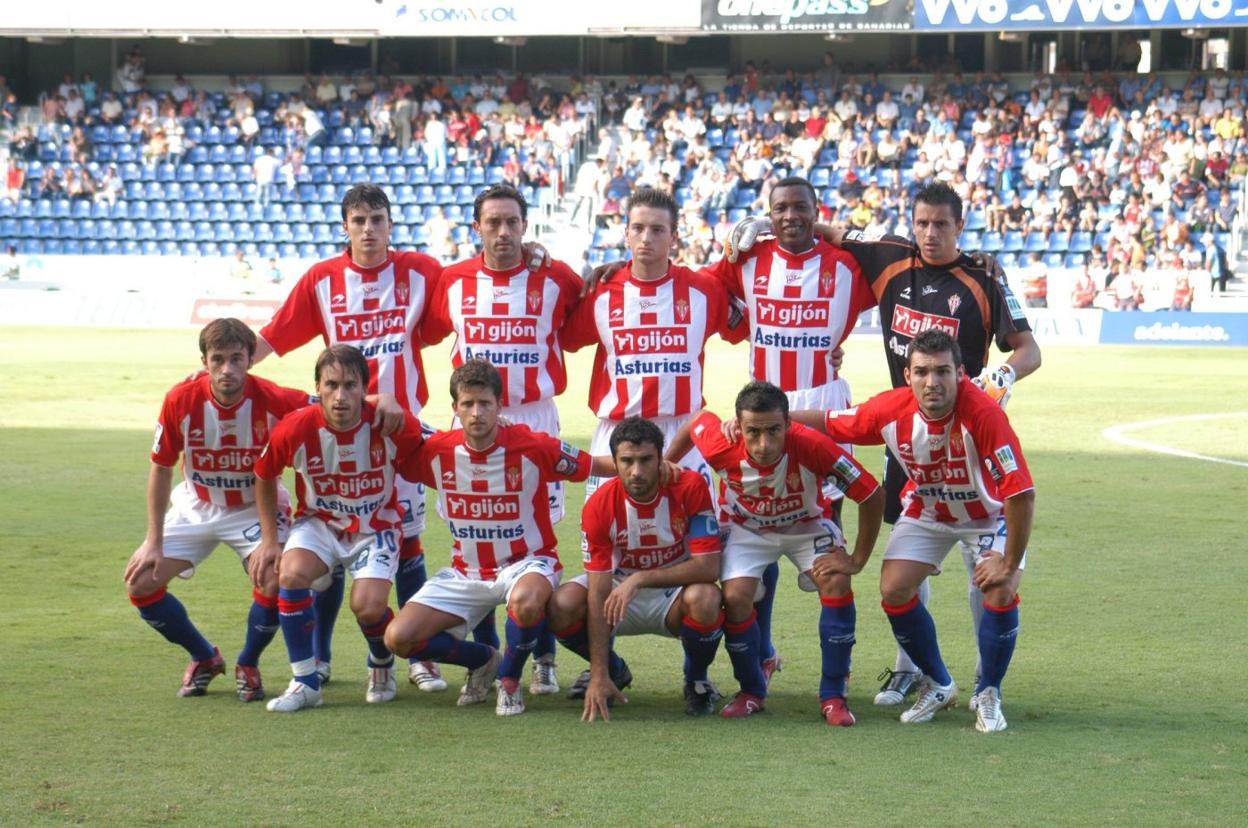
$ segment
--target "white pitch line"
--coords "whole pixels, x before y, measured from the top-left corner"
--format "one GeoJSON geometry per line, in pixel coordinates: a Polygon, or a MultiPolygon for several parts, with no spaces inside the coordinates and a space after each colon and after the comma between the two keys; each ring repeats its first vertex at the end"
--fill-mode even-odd
{"type": "Polygon", "coordinates": [[[1171,417],[1121,424],[1104,429],[1102,433],[1104,437],[1121,444],[1148,451],[1180,457],[1248,468],[1248,462],[1211,456],[1159,444],[1127,436],[1128,432],[1155,426],[1172,424],[1179,422],[1211,420],[1238,417],[1248,418],[1248,412],[1228,412],[1226,413],[1202,414],[1171,417]]]}

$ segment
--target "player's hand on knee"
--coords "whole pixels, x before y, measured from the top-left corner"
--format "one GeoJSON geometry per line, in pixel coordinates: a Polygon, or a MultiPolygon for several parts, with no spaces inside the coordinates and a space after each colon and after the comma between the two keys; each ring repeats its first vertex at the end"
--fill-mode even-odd
{"type": "Polygon", "coordinates": [[[266,583],[272,583],[279,573],[279,565],[282,550],[280,544],[262,542],[248,557],[248,574],[254,586],[261,589],[266,583]]]}
{"type": "Polygon", "coordinates": [[[150,579],[155,582],[158,578],[158,567],[164,557],[161,547],[145,539],[130,557],[123,575],[123,581],[129,585],[139,585],[143,576],[150,568],[150,579]]]}
{"type": "Polygon", "coordinates": [[[725,439],[730,443],[735,443],[740,439],[741,433],[739,420],[735,417],[731,417],[721,421],[721,432],[725,439]]]}
{"type": "Polygon", "coordinates": [[[623,260],[615,260],[595,267],[591,272],[589,278],[585,280],[580,296],[583,297],[593,292],[597,285],[602,282],[609,281],[617,272],[625,267],[627,262],[623,260]]]}
{"type": "Polygon", "coordinates": [[[605,721],[610,721],[610,704],[614,701],[627,704],[628,700],[609,678],[597,676],[597,670],[592,677],[586,691],[581,721],[592,722],[599,718],[605,721]]]}
{"type": "Polygon", "coordinates": [[[842,548],[837,548],[830,552],[816,557],[812,566],[811,573],[817,582],[822,583],[837,575],[851,576],[861,571],[862,566],[842,548]]]}
{"type": "Polygon", "coordinates": [[[619,625],[624,619],[628,606],[637,594],[638,588],[633,584],[630,576],[613,589],[604,603],[604,612],[607,623],[613,628],[619,625]]]}
{"type": "Polygon", "coordinates": [[[747,216],[739,221],[734,226],[725,244],[725,254],[729,262],[736,262],[740,255],[749,251],[760,236],[773,234],[773,228],[770,218],[747,216]]]}
{"type": "Polygon", "coordinates": [[[986,592],[992,588],[1006,583],[1012,578],[1014,573],[1007,565],[1004,556],[991,552],[981,554],[975,568],[973,579],[975,584],[981,591],[986,592]]]}
{"type": "Polygon", "coordinates": [[[393,395],[388,393],[382,393],[377,395],[374,418],[371,424],[373,428],[378,428],[384,436],[389,436],[400,430],[404,424],[405,413],[393,395]]]}

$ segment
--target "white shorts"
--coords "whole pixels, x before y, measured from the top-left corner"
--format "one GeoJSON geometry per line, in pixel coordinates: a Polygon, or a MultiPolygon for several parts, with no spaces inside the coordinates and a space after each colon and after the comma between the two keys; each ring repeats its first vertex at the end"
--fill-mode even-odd
{"type": "MultiPolygon", "coordinates": [[[[851,407],[851,397],[849,384],[845,379],[839,378],[826,384],[813,388],[785,392],[791,411],[800,410],[842,410],[851,407]]],[[[843,499],[843,493],[830,483],[825,483],[823,489],[825,495],[833,500],[843,499]]],[[[853,446],[849,444],[839,444],[846,453],[853,455],[853,446]]]]}
{"type": "MultiPolygon", "coordinates": [[[[525,404],[501,407],[500,414],[514,424],[527,425],[533,431],[547,434],[556,438],[560,437],[560,423],[557,406],[552,398],[525,404]]],[[[550,505],[552,525],[558,523],[564,515],[564,490],[563,481],[553,481],[548,484],[548,493],[550,505]]],[[[452,429],[462,428],[458,418],[452,420],[452,429]]],[[[437,507],[439,516],[445,519],[440,502],[437,507]]]]}
{"type": "MultiPolygon", "coordinates": [[[[614,635],[625,636],[651,634],[676,638],[666,625],[666,618],[673,605],[679,598],[684,586],[640,588],[626,609],[624,618],[614,630],[614,635]]],[[[588,589],[588,576],[583,574],[573,579],[574,582],[588,589]]],[[[613,577],[613,587],[619,585],[624,578],[618,574],[613,577]]]]}
{"type": "MultiPolygon", "coordinates": [[[[620,420],[600,418],[595,429],[590,446],[590,454],[597,456],[611,456],[610,439],[620,420]]],[[[713,471],[697,449],[693,447],[680,461],[680,465],[698,472],[707,483],[712,503],[717,503],[718,495],[714,481],[713,471]]],[[[679,429],[689,419],[688,415],[676,417],[663,417],[649,418],[663,433],[666,447],[679,429]]],[[[587,479],[585,491],[586,502],[602,483],[604,478],[592,476],[587,479]]]]}
{"type": "Polygon", "coordinates": [[[334,568],[341,563],[354,579],[371,578],[394,582],[398,566],[401,535],[398,530],[390,529],[379,532],[338,533],[317,517],[303,517],[295,521],[283,551],[299,548],[310,550],[330,571],[311,585],[314,590],[321,591],[328,588],[334,568]]]}
{"type": "Polygon", "coordinates": [[[422,483],[410,481],[396,474],[394,481],[398,502],[402,515],[401,533],[404,540],[418,538],[426,529],[426,486],[422,483]]]}
{"type": "MultiPolygon", "coordinates": [[[[933,565],[936,575],[940,574],[943,561],[955,543],[960,545],[967,571],[972,573],[980,557],[986,553],[1004,554],[1007,533],[1004,515],[999,517],[959,524],[949,524],[903,517],[898,519],[889,537],[884,554],[884,560],[896,559],[917,561],[933,565]]],[[[1026,557],[1024,553],[1019,569],[1024,569],[1026,557]]]]}
{"type": "MultiPolygon", "coordinates": [[[[164,538],[162,550],[165,557],[189,562],[191,567],[179,573],[179,577],[188,579],[194,575],[198,565],[208,558],[219,543],[230,545],[243,563],[261,540],[260,524],[255,504],[243,506],[225,506],[206,502],[197,497],[189,486],[184,482],[171,490],[170,507],[164,518],[164,538]]],[[[277,488],[278,502],[277,524],[279,542],[285,542],[290,530],[290,503],[288,491],[279,483],[277,488]]]]}
{"type": "Polygon", "coordinates": [[[809,520],[777,530],[758,532],[737,524],[730,524],[723,549],[722,582],[737,578],[749,578],[760,579],[764,570],[783,556],[788,557],[798,570],[799,583],[809,592],[814,585],[808,578],[804,581],[799,577],[810,570],[816,557],[830,553],[834,548],[845,548],[845,540],[840,528],[828,519],[809,520]]]}
{"type": "Polygon", "coordinates": [[[494,580],[473,579],[450,567],[443,568],[430,578],[409,600],[462,618],[465,622],[448,630],[454,636],[462,638],[498,606],[507,604],[512,590],[521,577],[532,572],[545,576],[553,587],[557,587],[560,579],[555,560],[551,558],[532,556],[513,563],[501,570],[494,580]]]}

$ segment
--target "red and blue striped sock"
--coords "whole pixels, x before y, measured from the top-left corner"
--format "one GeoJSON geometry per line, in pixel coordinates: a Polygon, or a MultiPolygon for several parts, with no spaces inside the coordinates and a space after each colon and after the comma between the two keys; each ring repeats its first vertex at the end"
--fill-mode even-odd
{"type": "Polygon", "coordinates": [[[294,678],[313,689],[319,689],[320,683],[316,670],[316,660],[313,650],[313,639],[317,624],[313,595],[310,589],[294,589],[280,588],[278,596],[279,621],[286,644],[294,678]]]}
{"type": "Polygon", "coordinates": [[[684,677],[687,682],[706,681],[709,666],[714,660],[720,642],[724,635],[723,628],[725,615],[722,609],[715,621],[709,624],[701,624],[688,615],[683,618],[680,629],[680,637],[685,655],[684,677]]]}
{"type": "Polygon", "coordinates": [[[851,653],[855,641],[856,609],[852,592],[845,596],[820,596],[822,606],[819,624],[822,664],[819,698],[824,701],[830,698],[844,698],[846,694],[846,685],[851,665],[851,653]]]}
{"type": "Polygon", "coordinates": [[[330,586],[325,590],[315,594],[315,607],[316,625],[314,635],[314,654],[317,661],[332,662],[332,641],[336,620],[343,601],[345,590],[345,569],[339,565],[332,569],[330,586]]]}
{"type": "Polygon", "coordinates": [[[765,697],[767,692],[766,680],[762,670],[760,654],[760,638],[756,612],[751,611],[750,615],[741,622],[726,622],[723,627],[724,631],[725,646],[733,666],[734,675],[743,691],[759,697],[765,697]]]}
{"type": "Polygon", "coordinates": [[[170,642],[184,648],[194,660],[202,660],[211,659],[215,653],[214,647],[198,630],[191,620],[183,604],[164,587],[146,596],[130,596],[131,603],[138,609],[140,616],[170,642]]]}
{"type": "Polygon", "coordinates": [[[389,650],[384,641],[384,635],[387,628],[394,618],[393,610],[387,606],[383,618],[376,623],[369,625],[360,622],[360,628],[366,640],[369,650],[368,667],[386,667],[392,665],[394,660],[394,654],[389,650]]]}
{"type": "Polygon", "coordinates": [[[1015,595],[1014,599],[1004,607],[993,606],[985,600],[983,604],[985,610],[978,631],[978,640],[982,669],[980,680],[975,689],[976,694],[987,687],[999,688],[1008,668],[1015,649],[1019,628],[1019,596],[1015,595]]]}
{"type": "Polygon", "coordinates": [[[507,678],[519,680],[526,660],[535,649],[546,626],[544,613],[533,625],[521,626],[509,609],[505,628],[506,648],[499,667],[498,678],[503,679],[507,678]]]}
{"type": "Polygon", "coordinates": [[[915,595],[911,600],[901,605],[882,604],[897,641],[923,673],[941,685],[948,685],[953,681],[942,659],[937,639],[934,621],[927,609],[920,603],[919,596],[915,595]]]}
{"type": "Polygon", "coordinates": [[[280,628],[277,597],[266,595],[253,588],[253,602],[248,614],[248,622],[244,645],[237,658],[236,663],[245,666],[257,666],[261,654],[273,639],[280,628]]]}

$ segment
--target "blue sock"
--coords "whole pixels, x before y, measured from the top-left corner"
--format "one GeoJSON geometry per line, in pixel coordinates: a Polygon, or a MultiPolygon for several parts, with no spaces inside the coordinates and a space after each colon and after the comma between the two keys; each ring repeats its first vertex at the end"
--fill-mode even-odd
{"type": "Polygon", "coordinates": [[[535,658],[540,658],[548,656],[553,657],[556,651],[556,640],[554,634],[548,629],[544,628],[542,634],[540,635],[533,654],[535,658]]]}
{"type": "Polygon", "coordinates": [[[765,569],[761,578],[761,582],[766,591],[764,597],[754,604],[760,636],[760,660],[775,656],[775,650],[771,635],[772,616],[779,575],[779,562],[770,565],[765,569]]]}
{"type": "Polygon", "coordinates": [[[850,671],[852,649],[855,641],[856,610],[852,592],[846,596],[838,597],[821,596],[822,607],[819,624],[822,664],[819,698],[824,701],[830,698],[845,698],[847,678],[850,671]]]}
{"type": "Polygon", "coordinates": [[[1006,607],[995,607],[984,601],[985,611],[978,632],[979,649],[982,665],[981,679],[975,689],[976,694],[987,686],[999,688],[1012,658],[1019,630],[1018,595],[1006,607]]]}
{"type": "MultiPolygon", "coordinates": [[[[423,551],[420,551],[420,538],[404,541],[401,551],[401,556],[398,570],[396,574],[395,587],[399,607],[402,608],[419,590],[427,580],[427,573],[423,551]]],[[[410,662],[414,663],[418,660],[413,658],[410,662]]]]}
{"type": "Polygon", "coordinates": [[[709,666],[714,660],[720,641],[723,637],[724,614],[722,610],[713,624],[700,624],[688,616],[684,617],[680,629],[680,635],[685,655],[684,677],[686,682],[706,681],[709,666]]]}
{"type": "Polygon", "coordinates": [[[315,610],[316,624],[314,640],[314,654],[317,661],[332,662],[332,638],[337,617],[342,604],[345,590],[345,570],[340,566],[335,566],[332,572],[331,584],[325,591],[315,594],[315,610]]]}
{"type": "Polygon", "coordinates": [[[316,661],[313,650],[313,638],[318,624],[314,606],[314,598],[310,589],[294,589],[280,588],[278,598],[279,621],[286,644],[294,678],[313,689],[319,689],[320,681],[315,669],[316,661]]]}
{"type": "Polygon", "coordinates": [[[952,680],[941,657],[933,618],[915,595],[908,603],[897,606],[882,604],[894,633],[896,640],[922,672],[941,685],[948,685],[952,680]]]}
{"type": "Polygon", "coordinates": [[[411,652],[409,658],[418,661],[432,661],[459,665],[471,669],[479,668],[489,660],[491,651],[486,645],[459,639],[446,632],[441,632],[424,642],[418,643],[411,652]]]}
{"type": "Polygon", "coordinates": [[[509,611],[505,627],[506,647],[499,669],[498,676],[501,679],[509,678],[518,680],[522,673],[525,662],[537,645],[539,639],[546,626],[544,616],[539,619],[537,623],[529,626],[521,626],[509,611]]]}
{"type": "Polygon", "coordinates": [[[193,660],[202,660],[211,659],[215,653],[215,649],[211,643],[206,640],[191,621],[183,604],[163,587],[159,591],[150,595],[139,597],[131,596],[130,600],[144,620],[170,642],[182,646],[190,655],[193,660]]]}
{"type": "Polygon", "coordinates": [[[767,692],[766,680],[761,667],[759,631],[755,611],[751,613],[743,622],[724,624],[724,632],[725,646],[733,666],[733,672],[743,691],[759,697],[765,697],[767,692]]]}
{"type": "Polygon", "coordinates": [[[473,630],[472,635],[474,641],[480,644],[492,647],[496,649],[500,649],[500,641],[497,630],[495,613],[492,609],[473,630]]]}
{"type": "Polygon", "coordinates": [[[387,606],[384,617],[375,624],[366,626],[360,622],[361,630],[367,642],[369,652],[368,667],[384,667],[392,665],[394,660],[393,653],[389,650],[384,641],[384,636],[386,629],[394,618],[393,610],[387,606]]]}
{"type": "MultiPolygon", "coordinates": [[[[582,619],[569,628],[557,632],[553,634],[562,645],[588,662],[590,661],[590,655],[586,622],[582,619]]],[[[608,668],[609,674],[613,679],[619,676],[626,665],[623,659],[612,648],[609,652],[608,668]]]]}
{"type": "Polygon", "coordinates": [[[267,596],[253,589],[253,602],[248,615],[248,623],[244,646],[237,657],[236,664],[248,666],[257,666],[259,657],[275,636],[280,627],[277,600],[276,596],[267,596]]]}

